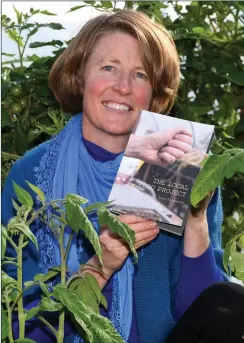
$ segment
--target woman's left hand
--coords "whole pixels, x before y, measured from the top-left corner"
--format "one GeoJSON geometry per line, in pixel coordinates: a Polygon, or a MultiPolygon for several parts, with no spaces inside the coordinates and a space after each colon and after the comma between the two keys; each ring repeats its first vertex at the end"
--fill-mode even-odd
{"type": "Polygon", "coordinates": [[[196,208],[191,206],[190,213],[188,217],[185,229],[184,238],[184,254],[185,256],[194,258],[202,255],[207,249],[210,243],[207,218],[207,208],[214,192],[210,192],[202,201],[201,200],[196,208]]]}

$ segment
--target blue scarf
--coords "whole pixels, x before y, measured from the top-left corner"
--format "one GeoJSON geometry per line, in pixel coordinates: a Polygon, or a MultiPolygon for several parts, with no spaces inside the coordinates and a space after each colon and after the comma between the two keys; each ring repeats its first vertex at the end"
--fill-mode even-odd
{"type": "MultiPolygon", "coordinates": [[[[52,163],[51,167],[55,168],[54,175],[52,180],[46,180],[46,184],[41,185],[46,194],[48,200],[64,198],[67,193],[73,193],[81,195],[89,200],[89,204],[95,202],[107,201],[110,192],[118,170],[123,154],[120,154],[115,160],[102,163],[93,159],[89,154],[82,141],[82,115],[77,113],[69,122],[61,132],[50,141],[49,150],[43,160],[48,156],[52,156],[52,163]],[[55,152],[58,153],[55,157],[55,152]]],[[[123,266],[113,277],[113,285],[112,308],[110,314],[110,318],[115,327],[126,341],[129,337],[132,318],[132,284],[134,271],[134,267],[129,257],[123,266]]],[[[77,237],[76,234],[73,239],[67,261],[68,267],[72,272],[76,272],[80,267],[81,262],[79,256],[83,249],[81,241],[78,254],[77,237]]],[[[60,265],[60,254],[57,242],[54,242],[56,261],[60,265]]],[[[64,245],[66,245],[71,231],[71,229],[67,227],[65,232],[64,245]]],[[[93,217],[92,221],[95,228],[99,234],[99,227],[97,217],[93,217]]],[[[76,337],[75,342],[80,341],[76,337]]]]}

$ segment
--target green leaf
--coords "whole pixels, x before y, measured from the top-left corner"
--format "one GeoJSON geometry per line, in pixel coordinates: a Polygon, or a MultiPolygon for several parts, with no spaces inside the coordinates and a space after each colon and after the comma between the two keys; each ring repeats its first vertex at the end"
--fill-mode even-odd
{"type": "Polygon", "coordinates": [[[18,185],[13,181],[14,190],[18,200],[22,205],[26,205],[30,207],[32,207],[34,204],[33,200],[30,194],[21,187],[18,185]]]}
{"type": "Polygon", "coordinates": [[[210,192],[214,190],[217,187],[223,182],[224,178],[230,178],[237,172],[244,172],[244,149],[230,149],[225,151],[222,155],[211,155],[207,160],[202,169],[198,175],[194,184],[192,188],[190,200],[192,205],[195,206],[210,192]]]}
{"type": "Polygon", "coordinates": [[[6,261],[2,262],[2,265],[9,264],[15,265],[17,268],[21,269],[18,264],[17,262],[11,261],[6,261]]]}
{"type": "Polygon", "coordinates": [[[49,292],[48,287],[45,283],[41,282],[39,284],[41,289],[45,295],[46,297],[50,297],[52,294],[53,293],[49,292]]]}
{"type": "Polygon", "coordinates": [[[102,295],[101,290],[97,281],[95,277],[89,273],[85,273],[85,277],[94,293],[96,296],[98,303],[102,302],[101,301],[101,297],[102,295]]]}
{"type": "Polygon", "coordinates": [[[38,246],[36,237],[34,235],[27,225],[23,223],[17,223],[15,226],[15,228],[22,232],[23,234],[33,242],[37,249],[38,251],[38,246]]]}
{"type": "Polygon", "coordinates": [[[18,211],[20,207],[14,199],[12,199],[12,203],[14,208],[16,211],[17,212],[18,211]]]}
{"type": "Polygon", "coordinates": [[[39,281],[44,282],[52,278],[61,272],[61,271],[60,267],[54,267],[56,268],[51,268],[48,272],[47,274],[36,274],[34,278],[34,281],[39,281]]]}
{"type": "Polygon", "coordinates": [[[105,208],[112,203],[113,203],[113,201],[110,201],[106,202],[98,202],[86,207],[85,209],[84,207],[84,212],[87,214],[91,212],[99,209],[103,209],[105,208]]]}
{"type": "Polygon", "coordinates": [[[93,336],[90,330],[91,323],[90,320],[90,312],[92,311],[90,307],[86,306],[80,299],[77,293],[73,290],[63,288],[60,286],[55,286],[53,290],[54,297],[64,305],[73,315],[76,321],[82,328],[86,333],[87,336],[89,340],[89,342],[93,342],[93,336]]]}
{"type": "Polygon", "coordinates": [[[137,262],[138,258],[138,256],[136,250],[134,246],[135,242],[135,232],[126,224],[121,222],[112,214],[106,209],[99,209],[98,212],[98,218],[99,224],[101,227],[105,225],[107,225],[111,231],[116,233],[120,236],[122,236],[129,246],[131,251],[133,254],[135,258],[135,262],[137,262]]]}
{"type": "Polygon", "coordinates": [[[101,264],[102,264],[102,251],[99,239],[99,237],[92,224],[80,206],[76,204],[75,204],[70,198],[65,201],[66,214],[68,225],[76,232],[77,232],[81,229],[84,233],[85,237],[89,240],[93,247],[98,257],[101,264]]]}
{"type": "Polygon", "coordinates": [[[234,272],[235,276],[241,280],[244,281],[244,254],[236,251],[231,254],[231,258],[230,263],[234,272]]]}
{"type": "Polygon", "coordinates": [[[9,327],[7,315],[3,308],[3,306],[1,306],[1,339],[3,340],[7,338],[9,333],[9,327]]]}
{"type": "Polygon", "coordinates": [[[72,12],[84,7],[87,7],[87,5],[83,5],[79,6],[76,6],[71,8],[67,13],[72,12]]]}
{"type": "Polygon", "coordinates": [[[51,312],[55,312],[61,310],[63,307],[63,305],[54,301],[51,298],[43,297],[38,305],[38,306],[32,308],[28,311],[26,316],[26,320],[29,320],[36,316],[39,312],[43,312],[46,311],[51,312]]]}
{"type": "Polygon", "coordinates": [[[106,318],[94,312],[90,307],[85,305],[79,298],[78,294],[74,291],[69,289],[62,288],[61,286],[56,286],[54,289],[54,295],[73,315],[76,321],[83,329],[86,333],[88,339],[90,343],[126,343],[114,328],[111,322],[106,318]]]}
{"type": "Polygon", "coordinates": [[[21,13],[16,9],[14,5],[13,6],[14,10],[16,14],[17,18],[18,25],[21,25],[22,23],[22,13],[21,13]]]}
{"type": "Polygon", "coordinates": [[[46,199],[44,194],[41,189],[40,189],[36,186],[27,181],[26,181],[29,186],[34,192],[35,193],[37,194],[38,198],[42,203],[43,204],[45,203],[46,199]]]}
{"type": "Polygon", "coordinates": [[[90,285],[86,277],[87,273],[75,278],[70,282],[69,289],[73,290],[78,294],[80,299],[83,303],[91,308],[97,313],[99,313],[99,302],[97,301],[97,297],[90,285]]]}
{"type": "Polygon", "coordinates": [[[92,328],[92,334],[93,332],[95,338],[94,343],[100,342],[103,343],[108,343],[106,342],[113,343],[126,343],[123,339],[119,334],[114,328],[111,322],[106,318],[98,314],[91,314],[91,322],[95,324],[92,328]]]}
{"type": "Polygon", "coordinates": [[[240,71],[231,71],[227,73],[218,73],[218,75],[219,75],[225,79],[235,84],[242,86],[244,86],[244,72],[240,71]]]}
{"type": "Polygon", "coordinates": [[[6,229],[2,224],[1,226],[1,259],[3,260],[5,256],[7,242],[6,241],[6,237],[7,233],[6,229]]]}
{"type": "Polygon", "coordinates": [[[78,205],[82,205],[88,202],[88,199],[85,198],[75,194],[70,194],[70,193],[66,195],[65,200],[65,201],[69,199],[74,203],[78,205]]]}
{"type": "Polygon", "coordinates": [[[2,52],[1,55],[3,56],[12,57],[16,55],[14,54],[6,53],[2,52]]]}
{"type": "Polygon", "coordinates": [[[40,11],[41,14],[52,16],[56,16],[58,14],[55,14],[46,10],[40,11]]]}
{"type": "Polygon", "coordinates": [[[45,46],[52,46],[56,47],[57,46],[61,47],[63,44],[63,42],[59,40],[51,40],[53,41],[43,42],[34,42],[29,44],[29,48],[37,48],[45,46]]]}
{"type": "Polygon", "coordinates": [[[30,287],[33,285],[35,285],[35,282],[31,280],[29,281],[24,282],[24,286],[25,288],[30,287]]]}
{"type": "Polygon", "coordinates": [[[106,297],[102,294],[101,296],[100,303],[106,310],[108,309],[108,305],[106,297]]]}
{"type": "Polygon", "coordinates": [[[2,270],[1,273],[1,279],[2,283],[1,284],[2,290],[8,286],[8,288],[11,284],[12,288],[16,288],[17,286],[17,281],[2,270]]]}
{"type": "Polygon", "coordinates": [[[28,33],[27,38],[28,38],[34,35],[38,32],[39,29],[40,28],[36,27],[28,33]]]}
{"type": "Polygon", "coordinates": [[[2,126],[11,126],[12,124],[12,120],[10,116],[10,111],[8,111],[4,108],[2,108],[2,113],[1,120],[2,126]]]}

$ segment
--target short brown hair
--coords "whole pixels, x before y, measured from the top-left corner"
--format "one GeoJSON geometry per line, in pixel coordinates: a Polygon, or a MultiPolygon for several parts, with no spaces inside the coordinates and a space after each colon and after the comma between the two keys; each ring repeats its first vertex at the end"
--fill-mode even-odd
{"type": "Polygon", "coordinates": [[[107,33],[117,31],[128,33],[138,40],[142,62],[147,73],[152,86],[153,92],[151,104],[149,110],[160,113],[168,113],[173,105],[179,87],[180,73],[180,68],[179,57],[172,37],[165,27],[155,22],[143,13],[132,10],[121,10],[112,14],[103,14],[88,21],[82,28],[63,53],[59,57],[54,64],[51,70],[49,80],[49,85],[62,107],[64,111],[75,113],[82,112],[82,100],[83,76],[86,63],[98,38],[107,33]]]}

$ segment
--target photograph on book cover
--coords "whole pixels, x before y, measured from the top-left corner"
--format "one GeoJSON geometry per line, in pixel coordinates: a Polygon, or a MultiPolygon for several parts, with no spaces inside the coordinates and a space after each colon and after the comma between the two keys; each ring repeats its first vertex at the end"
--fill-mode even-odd
{"type": "Polygon", "coordinates": [[[132,214],[154,220],[158,222],[160,227],[178,234],[182,234],[182,230],[179,228],[175,230],[173,227],[182,227],[184,223],[189,205],[190,193],[192,186],[197,175],[200,170],[200,164],[203,160],[210,146],[214,131],[214,126],[210,125],[193,122],[146,111],[142,111],[130,137],[127,147],[132,145],[137,136],[137,142],[146,138],[154,140],[160,135],[165,144],[159,148],[157,156],[163,156],[159,153],[163,151],[165,147],[169,146],[168,142],[176,137],[184,136],[181,134],[187,132],[191,134],[191,148],[189,152],[185,152],[181,158],[176,158],[174,162],[157,158],[154,162],[148,163],[141,159],[125,156],[123,158],[108,200],[113,201],[111,210],[115,213],[120,214],[132,214]]]}

